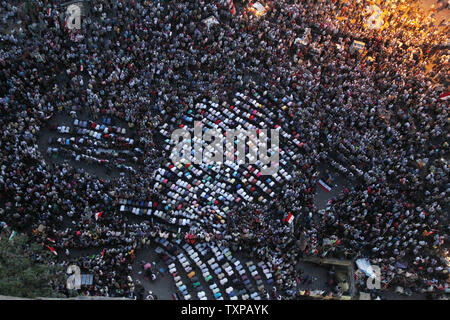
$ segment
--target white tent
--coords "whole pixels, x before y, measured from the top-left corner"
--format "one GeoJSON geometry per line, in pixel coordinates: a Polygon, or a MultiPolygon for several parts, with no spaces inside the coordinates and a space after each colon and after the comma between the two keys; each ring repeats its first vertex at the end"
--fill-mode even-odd
{"type": "Polygon", "coordinates": [[[206,24],[209,29],[212,25],[219,24],[218,20],[213,16],[211,16],[207,18],[202,21],[202,22],[206,24]]]}
{"type": "Polygon", "coordinates": [[[380,29],[384,22],[382,18],[382,12],[380,8],[376,5],[370,5],[372,6],[367,6],[365,10],[370,15],[367,19],[366,24],[368,29],[380,29]]]}
{"type": "Polygon", "coordinates": [[[358,267],[358,269],[365,273],[368,277],[375,277],[376,275],[376,274],[371,265],[368,259],[364,258],[361,258],[355,261],[358,267]]]}
{"type": "Polygon", "coordinates": [[[93,275],[91,274],[81,274],[81,285],[92,285],[93,283],[93,275]]]}
{"type": "Polygon", "coordinates": [[[265,10],[265,7],[259,2],[257,2],[253,4],[252,8],[256,10],[259,14],[263,14],[265,10]]]}

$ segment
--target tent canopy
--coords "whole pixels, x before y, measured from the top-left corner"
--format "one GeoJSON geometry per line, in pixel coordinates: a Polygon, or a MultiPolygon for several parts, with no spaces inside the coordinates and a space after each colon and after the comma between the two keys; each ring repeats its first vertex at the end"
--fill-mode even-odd
{"type": "Polygon", "coordinates": [[[267,9],[266,7],[259,2],[255,2],[251,7],[251,10],[256,14],[254,15],[260,16],[264,15],[266,13],[267,9]]]}
{"type": "Polygon", "coordinates": [[[212,25],[219,24],[218,20],[213,16],[211,16],[207,18],[202,21],[202,22],[206,24],[208,28],[212,26],[212,25]]]}

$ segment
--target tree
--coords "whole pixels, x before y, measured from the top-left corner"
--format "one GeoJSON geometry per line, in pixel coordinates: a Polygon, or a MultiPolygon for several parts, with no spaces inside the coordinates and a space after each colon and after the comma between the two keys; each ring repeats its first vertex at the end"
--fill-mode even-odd
{"type": "Polygon", "coordinates": [[[52,258],[51,254],[47,252],[38,243],[30,243],[26,234],[17,234],[10,240],[11,231],[4,230],[0,235],[0,295],[31,298],[38,297],[62,297],[53,286],[64,284],[64,272],[62,267],[52,262],[52,258]]]}

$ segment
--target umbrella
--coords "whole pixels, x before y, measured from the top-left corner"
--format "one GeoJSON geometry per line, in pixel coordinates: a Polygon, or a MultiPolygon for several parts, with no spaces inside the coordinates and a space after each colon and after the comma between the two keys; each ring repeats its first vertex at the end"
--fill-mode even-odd
{"type": "Polygon", "coordinates": [[[147,270],[151,268],[151,264],[150,263],[146,263],[144,266],[144,270],[147,270]]]}

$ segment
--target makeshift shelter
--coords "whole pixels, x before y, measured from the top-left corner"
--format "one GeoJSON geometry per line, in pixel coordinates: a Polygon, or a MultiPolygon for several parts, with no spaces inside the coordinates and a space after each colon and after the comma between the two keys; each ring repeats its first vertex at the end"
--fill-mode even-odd
{"type": "Polygon", "coordinates": [[[382,17],[382,12],[380,8],[376,5],[366,6],[366,12],[370,14],[366,22],[367,28],[370,29],[380,29],[383,25],[384,23],[382,17]]]}
{"type": "Polygon", "coordinates": [[[267,10],[267,7],[263,6],[260,2],[255,2],[251,7],[252,11],[258,16],[261,16],[265,14],[267,10]]]}
{"type": "Polygon", "coordinates": [[[368,259],[364,258],[362,258],[355,261],[358,267],[358,269],[365,273],[368,277],[374,277],[376,276],[375,272],[372,267],[368,259]]]}
{"type": "Polygon", "coordinates": [[[201,21],[204,23],[209,28],[214,25],[219,24],[218,20],[213,16],[211,16],[201,21]]]}

